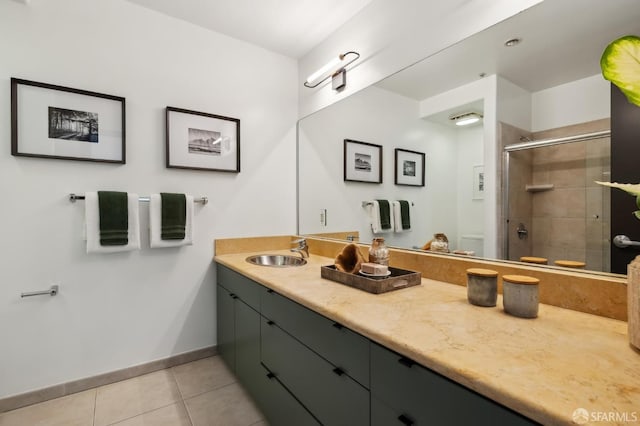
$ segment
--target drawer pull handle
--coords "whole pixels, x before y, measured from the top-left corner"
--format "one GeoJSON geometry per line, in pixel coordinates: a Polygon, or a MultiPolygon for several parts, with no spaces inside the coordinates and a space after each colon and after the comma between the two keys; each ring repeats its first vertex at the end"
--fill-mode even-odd
{"type": "Polygon", "coordinates": [[[238,296],[236,294],[232,293],[231,292],[230,297],[233,299],[238,299],[238,296]]]}
{"type": "Polygon", "coordinates": [[[345,374],[345,371],[338,367],[337,367],[332,370],[332,371],[339,376],[341,376],[345,374]]]}
{"type": "Polygon", "coordinates": [[[270,294],[274,293],[274,290],[270,289],[267,289],[267,293],[271,293],[270,294]]]}
{"type": "Polygon", "coordinates": [[[409,418],[403,414],[399,416],[398,419],[401,423],[407,426],[411,426],[414,425],[414,422],[409,418]]]}
{"type": "Polygon", "coordinates": [[[276,377],[276,375],[274,373],[270,372],[265,376],[269,379],[272,379],[276,377]]]}
{"type": "Polygon", "coordinates": [[[267,325],[271,326],[275,324],[275,322],[271,320],[268,320],[267,323],[267,325]]]}
{"type": "Polygon", "coordinates": [[[417,363],[415,363],[415,362],[410,359],[403,357],[402,357],[397,361],[401,364],[408,368],[410,368],[417,363]]]}
{"type": "Polygon", "coordinates": [[[345,327],[344,326],[336,322],[335,322],[331,325],[335,328],[339,330],[341,330],[345,327]]]}

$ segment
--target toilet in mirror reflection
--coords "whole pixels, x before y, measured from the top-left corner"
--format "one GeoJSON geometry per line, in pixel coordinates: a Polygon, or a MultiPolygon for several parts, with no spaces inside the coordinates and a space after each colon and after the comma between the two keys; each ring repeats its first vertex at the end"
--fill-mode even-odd
{"type": "Polygon", "coordinates": [[[483,252],[484,236],[479,234],[463,234],[460,238],[459,246],[459,250],[467,252],[471,255],[479,257],[483,257],[483,252]]]}

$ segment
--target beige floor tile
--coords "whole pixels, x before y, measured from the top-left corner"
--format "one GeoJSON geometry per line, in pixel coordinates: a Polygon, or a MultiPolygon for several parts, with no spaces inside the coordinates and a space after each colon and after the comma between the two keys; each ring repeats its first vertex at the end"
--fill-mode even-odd
{"type": "Polygon", "coordinates": [[[262,420],[260,413],[246,393],[239,385],[234,383],[189,399],[184,400],[194,426],[249,426],[262,420]]]}
{"type": "Polygon", "coordinates": [[[91,389],[86,391],[59,398],[0,414],[0,426],[93,426],[93,421],[96,393],[96,389],[91,389]]]}
{"type": "Polygon", "coordinates": [[[163,370],[127,380],[97,388],[95,420],[95,426],[103,426],[136,416],[171,404],[181,400],[178,388],[170,370],[163,370]]]}
{"type": "Polygon", "coordinates": [[[234,383],[236,379],[223,362],[221,356],[215,356],[177,366],[172,368],[173,373],[183,398],[188,398],[234,383]]]}
{"type": "Polygon", "coordinates": [[[191,426],[191,422],[183,402],[179,402],[165,407],[154,410],[114,424],[114,426],[191,426]]]}

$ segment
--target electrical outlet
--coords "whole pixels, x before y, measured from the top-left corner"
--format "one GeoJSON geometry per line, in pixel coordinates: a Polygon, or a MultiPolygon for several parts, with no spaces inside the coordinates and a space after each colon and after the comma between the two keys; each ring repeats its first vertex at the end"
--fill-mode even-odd
{"type": "Polygon", "coordinates": [[[320,224],[323,226],[327,226],[327,210],[325,209],[320,209],[320,224]]]}

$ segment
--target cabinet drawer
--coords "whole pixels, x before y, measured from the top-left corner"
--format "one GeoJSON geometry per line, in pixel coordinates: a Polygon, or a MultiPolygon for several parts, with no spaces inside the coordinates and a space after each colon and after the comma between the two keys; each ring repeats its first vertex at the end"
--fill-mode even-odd
{"type": "Polygon", "coordinates": [[[256,382],[256,387],[255,391],[252,395],[260,407],[269,422],[270,426],[286,426],[290,425],[303,426],[318,426],[320,424],[299,401],[297,401],[269,371],[260,365],[260,374],[255,378],[256,382]]]}
{"type": "Polygon", "coordinates": [[[234,271],[222,265],[217,264],[217,283],[228,290],[231,293],[236,295],[254,309],[259,311],[260,307],[260,289],[263,287],[257,283],[234,271]]]}
{"type": "Polygon", "coordinates": [[[369,387],[369,340],[341,325],[321,315],[266,288],[262,288],[261,297],[262,315],[266,317],[334,365],[340,368],[354,379],[367,388],[369,387]]]}
{"type": "Polygon", "coordinates": [[[372,343],[371,348],[371,396],[386,404],[397,413],[403,414],[416,425],[428,424],[451,425],[490,424],[530,425],[535,423],[503,406],[472,391],[392,351],[372,343]]]}
{"type": "Polygon", "coordinates": [[[373,397],[371,399],[371,426],[417,426],[421,425],[412,418],[405,414],[397,411],[388,406],[384,403],[373,397]]]}
{"type": "Polygon", "coordinates": [[[261,325],[261,354],[263,363],[275,376],[322,424],[331,425],[343,425],[348,426],[369,425],[369,394],[368,390],[275,325],[263,317],[261,325]]]}

